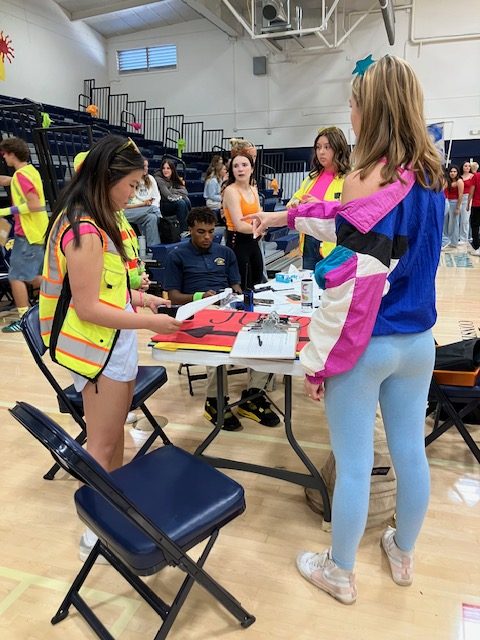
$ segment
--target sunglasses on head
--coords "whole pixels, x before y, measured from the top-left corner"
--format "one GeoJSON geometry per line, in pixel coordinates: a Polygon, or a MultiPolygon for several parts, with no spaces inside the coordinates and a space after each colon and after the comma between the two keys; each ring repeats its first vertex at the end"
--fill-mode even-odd
{"type": "Polygon", "coordinates": [[[126,142],[121,145],[117,150],[116,153],[121,153],[121,152],[129,147],[133,148],[135,152],[141,155],[141,153],[136,143],[129,137],[128,137],[126,142]]]}

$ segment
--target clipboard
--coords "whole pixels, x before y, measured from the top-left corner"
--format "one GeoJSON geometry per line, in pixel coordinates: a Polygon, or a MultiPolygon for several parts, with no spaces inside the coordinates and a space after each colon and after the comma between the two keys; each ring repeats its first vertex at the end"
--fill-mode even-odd
{"type": "Polygon", "coordinates": [[[231,357],[254,359],[273,359],[280,360],[287,359],[292,360],[296,358],[299,325],[282,322],[277,314],[274,312],[266,318],[256,323],[252,323],[242,328],[238,333],[230,353],[231,357]]]}

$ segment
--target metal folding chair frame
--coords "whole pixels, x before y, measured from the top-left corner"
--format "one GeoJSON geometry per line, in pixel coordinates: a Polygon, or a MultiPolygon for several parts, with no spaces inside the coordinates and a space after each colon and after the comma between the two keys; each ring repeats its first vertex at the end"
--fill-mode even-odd
{"type": "MultiPolygon", "coordinates": [[[[82,430],[75,439],[80,445],[84,444],[87,438],[87,427],[83,415],[83,404],[80,393],[78,403],[73,402],[66,393],[67,389],[61,387],[43,360],[43,356],[46,351],[45,346],[40,353],[39,344],[41,339],[38,316],[38,305],[34,305],[24,316],[21,322],[22,332],[32,355],[37,365],[57,394],[60,413],[69,413],[82,430]]],[[[149,393],[135,401],[135,390],[131,410],[140,409],[152,426],[152,432],[137,453],[136,457],[143,455],[147,452],[157,438],[161,438],[164,444],[171,444],[164,431],[145,404],[146,400],[167,381],[167,375],[164,367],[156,366],[163,374],[163,382],[149,393]]],[[[56,462],[43,477],[47,480],[52,480],[60,468],[56,462]]],[[[144,371],[152,367],[139,367],[139,379],[144,371]]]]}
{"type": "Polygon", "coordinates": [[[457,430],[478,462],[480,463],[480,449],[473,439],[464,423],[463,418],[480,405],[480,387],[474,387],[476,395],[469,394],[469,387],[455,387],[459,395],[449,396],[446,391],[449,385],[443,385],[438,383],[433,376],[431,384],[430,393],[437,402],[434,425],[432,432],[424,438],[426,447],[438,438],[449,429],[454,426],[457,430]],[[447,413],[448,418],[442,422],[440,416],[442,408],[447,413]],[[452,402],[460,402],[465,405],[459,410],[456,409],[452,402]]]}
{"type": "MultiPolygon", "coordinates": [[[[196,563],[186,553],[187,549],[181,547],[164,533],[117,485],[115,478],[102,469],[80,445],[60,427],[39,410],[24,402],[19,402],[10,412],[18,422],[48,449],[66,471],[95,491],[143,534],[152,540],[164,555],[165,561],[144,575],[156,573],[168,564],[179,568],[187,574],[171,605],[163,600],[135,574],[118,553],[113,553],[99,538],[51,621],[55,625],[68,616],[69,609],[73,605],[101,640],[115,640],[79,592],[100,553],[119,572],[163,621],[154,640],[165,640],[191,588],[195,582],[203,587],[246,628],[255,622],[255,617],[248,613],[233,596],[210,576],[203,567],[222,526],[241,513],[234,512],[227,521],[220,521],[204,539],[208,542],[196,563]]],[[[156,451],[147,455],[155,455],[160,452],[156,451]]],[[[178,451],[173,445],[167,445],[178,451]]],[[[199,542],[195,541],[190,546],[199,542]]]]}

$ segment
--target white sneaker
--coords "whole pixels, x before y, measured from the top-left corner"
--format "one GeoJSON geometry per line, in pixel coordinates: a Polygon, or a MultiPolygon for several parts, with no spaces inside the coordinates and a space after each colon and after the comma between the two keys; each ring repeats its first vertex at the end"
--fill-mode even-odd
{"type": "Polygon", "coordinates": [[[480,248],[475,250],[475,249],[472,248],[468,253],[471,255],[476,256],[480,256],[480,248]]]}
{"type": "Polygon", "coordinates": [[[413,572],[414,566],[413,559],[414,555],[413,551],[407,552],[401,550],[397,545],[394,537],[397,530],[389,526],[384,532],[381,538],[381,547],[388,559],[390,566],[393,581],[400,586],[408,586],[412,584],[413,578],[413,572]]]}
{"type": "Polygon", "coordinates": [[[127,417],[125,421],[125,424],[133,424],[137,422],[137,415],[133,412],[128,412],[127,417]]]}
{"type": "MultiPolygon", "coordinates": [[[[85,562],[93,548],[94,544],[90,545],[86,539],[85,532],[81,537],[80,541],[79,550],[79,557],[82,562],[85,562]]],[[[99,554],[97,557],[96,562],[97,564],[101,564],[108,565],[109,563],[107,559],[103,555],[99,554]]]]}
{"type": "Polygon", "coordinates": [[[321,553],[301,552],[296,559],[296,564],[299,571],[303,577],[316,586],[323,590],[343,604],[352,604],[356,601],[357,595],[357,590],[354,573],[340,568],[336,565],[331,556],[331,547],[321,553]]]}

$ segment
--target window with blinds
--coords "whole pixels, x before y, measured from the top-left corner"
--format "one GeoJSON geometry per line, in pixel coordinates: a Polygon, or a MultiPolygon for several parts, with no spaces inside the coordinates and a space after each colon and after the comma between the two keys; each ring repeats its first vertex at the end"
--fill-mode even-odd
{"type": "Polygon", "coordinates": [[[125,73],[137,71],[145,71],[163,69],[176,69],[177,65],[177,49],[176,45],[162,45],[153,47],[124,50],[117,51],[117,68],[120,73],[125,73]]]}

